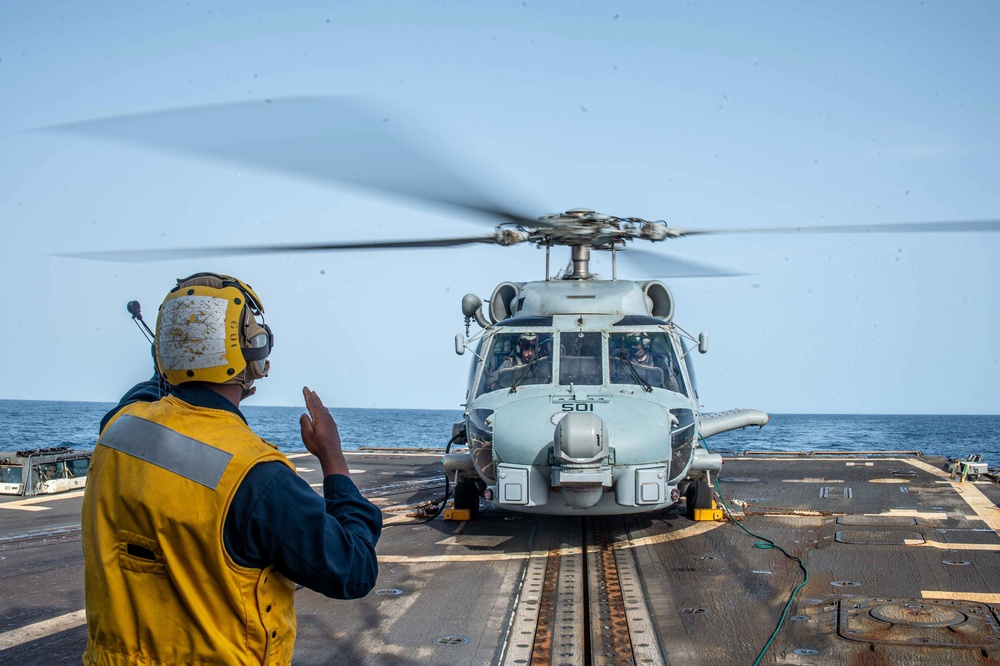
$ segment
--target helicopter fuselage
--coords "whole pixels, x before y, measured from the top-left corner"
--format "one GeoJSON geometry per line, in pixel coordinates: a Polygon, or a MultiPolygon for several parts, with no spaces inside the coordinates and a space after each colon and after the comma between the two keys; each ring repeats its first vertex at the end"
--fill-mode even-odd
{"type": "Polygon", "coordinates": [[[458,479],[474,479],[486,501],[515,511],[546,514],[597,515],[637,513],[664,508],[677,500],[688,476],[720,468],[722,458],[708,453],[698,442],[699,413],[692,372],[680,331],[671,323],[672,305],[667,288],[658,282],[583,280],[552,280],[525,284],[505,283],[499,286],[490,302],[491,318],[504,317],[482,332],[473,361],[464,419],[456,428],[469,448],[467,453],[446,456],[446,469],[458,479]]]}

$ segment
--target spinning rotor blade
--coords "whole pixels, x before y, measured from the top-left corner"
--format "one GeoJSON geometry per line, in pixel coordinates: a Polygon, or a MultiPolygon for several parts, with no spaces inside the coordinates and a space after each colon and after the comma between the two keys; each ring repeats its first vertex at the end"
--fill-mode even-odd
{"type": "Polygon", "coordinates": [[[656,252],[630,246],[623,250],[619,250],[617,254],[619,258],[631,264],[651,277],[662,278],[679,278],[730,277],[741,276],[746,274],[707,264],[677,258],[660,254],[656,252]]]}
{"type": "Polygon", "coordinates": [[[253,165],[306,177],[326,183],[348,184],[484,214],[490,217],[531,228],[546,228],[550,225],[499,204],[464,176],[471,168],[444,165],[443,146],[450,145],[445,138],[434,142],[430,132],[379,100],[377,104],[359,97],[336,97],[304,97],[232,103],[126,115],[46,127],[40,131],[68,133],[107,138],[174,151],[193,153],[245,165],[253,165]]]}
{"type": "Polygon", "coordinates": [[[681,236],[732,234],[783,233],[860,233],[929,232],[987,232],[1000,231],[1000,220],[980,220],[978,221],[958,221],[950,222],[936,221],[932,222],[888,223],[830,226],[807,226],[716,229],[685,229],[677,227],[670,227],[671,236],[681,236]]]}
{"type": "Polygon", "coordinates": [[[287,245],[275,245],[209,248],[172,248],[148,250],[120,251],[99,251],[61,254],[56,256],[127,263],[138,263],[210,257],[307,252],[329,250],[380,250],[449,247],[475,243],[497,244],[497,237],[492,235],[474,237],[441,239],[414,240],[368,241],[287,245]]]}

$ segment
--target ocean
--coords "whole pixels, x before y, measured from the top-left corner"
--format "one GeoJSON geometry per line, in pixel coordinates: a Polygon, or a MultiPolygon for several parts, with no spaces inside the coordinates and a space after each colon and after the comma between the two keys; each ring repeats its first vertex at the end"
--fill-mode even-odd
{"type": "MultiPolygon", "coordinates": [[[[784,451],[843,451],[847,450],[914,451],[962,459],[971,454],[980,454],[991,467],[1000,466],[1000,416],[902,415],[834,415],[774,414],[764,428],[753,427],[721,434],[707,440],[710,450],[739,452],[747,450],[784,451]]],[[[59,446],[86,449],[93,447],[101,417],[113,407],[113,403],[0,400],[0,451],[59,446]]],[[[345,451],[365,447],[443,448],[450,437],[452,424],[461,420],[462,412],[457,410],[341,409],[333,408],[332,412],[338,424],[345,451]]],[[[298,420],[303,408],[245,406],[243,411],[254,430],[286,452],[305,451],[299,436],[298,420]]]]}

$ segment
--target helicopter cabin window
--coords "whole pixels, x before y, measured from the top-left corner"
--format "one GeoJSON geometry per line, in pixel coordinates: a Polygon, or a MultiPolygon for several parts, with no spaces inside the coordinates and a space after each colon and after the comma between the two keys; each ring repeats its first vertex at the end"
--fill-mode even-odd
{"type": "Polygon", "coordinates": [[[602,337],[600,332],[565,332],[560,335],[560,362],[559,385],[599,385],[603,383],[603,375],[601,362],[602,354],[602,337]]]}
{"type": "Polygon", "coordinates": [[[528,385],[549,384],[552,380],[552,336],[548,333],[521,332],[517,333],[505,333],[495,336],[486,358],[486,363],[477,395],[503,389],[515,389],[520,386],[528,385]]]}
{"type": "Polygon", "coordinates": [[[610,378],[612,384],[633,384],[651,388],[659,388],[687,395],[687,391],[678,364],[675,352],[668,336],[658,331],[651,332],[637,332],[613,333],[609,335],[609,352],[610,378]]]}

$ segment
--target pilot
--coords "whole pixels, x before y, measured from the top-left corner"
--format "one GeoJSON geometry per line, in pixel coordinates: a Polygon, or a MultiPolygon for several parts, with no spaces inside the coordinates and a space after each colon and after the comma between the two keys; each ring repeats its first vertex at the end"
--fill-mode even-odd
{"type": "Polygon", "coordinates": [[[664,384],[661,388],[665,388],[670,391],[679,392],[679,383],[675,371],[664,357],[651,351],[651,341],[646,334],[627,334],[622,341],[622,351],[627,357],[630,362],[638,366],[658,368],[663,371],[664,379],[664,384]]]}
{"type": "Polygon", "coordinates": [[[650,342],[648,337],[640,334],[631,334],[624,337],[622,347],[632,362],[648,366],[654,366],[654,357],[649,353],[650,342]]]}
{"type": "Polygon", "coordinates": [[[154,351],[158,376],[131,389],[102,421],[82,505],[82,537],[85,565],[85,599],[88,635],[84,664],[169,663],[290,664],[296,635],[294,592],[297,583],[335,599],[364,597],[374,586],[377,574],[376,546],[382,527],[381,511],[364,498],[351,480],[335,421],[314,391],[302,388],[308,413],[300,417],[301,438],[306,448],[317,457],[324,475],[322,498],[301,478],[285,456],[249,428],[239,404],[255,392],[254,382],[268,374],[273,335],[263,322],[261,301],[248,285],[230,276],[202,272],[181,280],[160,305],[154,351]]]}
{"type": "Polygon", "coordinates": [[[538,352],[538,336],[533,333],[527,333],[520,336],[513,354],[502,364],[500,369],[507,367],[515,367],[529,363],[535,357],[538,352]]]}
{"type": "Polygon", "coordinates": [[[500,386],[500,375],[502,371],[527,365],[535,359],[539,349],[539,336],[534,333],[526,333],[519,336],[517,343],[512,352],[490,375],[487,384],[489,390],[494,390],[500,386]]]}

